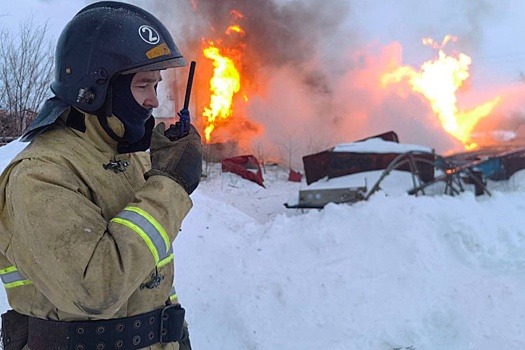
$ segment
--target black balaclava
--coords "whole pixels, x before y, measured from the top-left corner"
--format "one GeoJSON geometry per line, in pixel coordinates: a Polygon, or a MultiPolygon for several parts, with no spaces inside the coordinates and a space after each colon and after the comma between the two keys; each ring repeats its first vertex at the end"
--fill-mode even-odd
{"type": "Polygon", "coordinates": [[[123,123],[125,130],[122,140],[127,143],[132,144],[136,143],[142,140],[146,132],[146,121],[152,116],[152,108],[146,108],[138,103],[132,94],[131,89],[131,82],[135,74],[129,74],[125,75],[121,75],[115,78],[112,83],[112,113],[123,123]]]}

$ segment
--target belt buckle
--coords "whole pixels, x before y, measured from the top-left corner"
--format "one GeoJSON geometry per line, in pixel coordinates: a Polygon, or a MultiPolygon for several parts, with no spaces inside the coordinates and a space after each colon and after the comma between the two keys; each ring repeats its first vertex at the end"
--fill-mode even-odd
{"type": "Polygon", "coordinates": [[[165,323],[165,322],[169,322],[169,315],[168,311],[172,308],[178,306],[175,304],[171,304],[166,306],[162,309],[160,316],[160,325],[159,342],[162,344],[166,344],[172,342],[170,341],[164,341],[163,337],[168,335],[168,329],[164,327],[165,323]]]}
{"type": "Polygon", "coordinates": [[[159,341],[161,344],[165,344],[178,341],[182,338],[183,334],[184,321],[185,311],[179,303],[167,305],[163,308],[160,315],[160,328],[159,341]],[[169,321],[169,335],[168,332],[168,327],[164,327],[169,321]],[[170,338],[165,340],[165,337],[170,338]]]}

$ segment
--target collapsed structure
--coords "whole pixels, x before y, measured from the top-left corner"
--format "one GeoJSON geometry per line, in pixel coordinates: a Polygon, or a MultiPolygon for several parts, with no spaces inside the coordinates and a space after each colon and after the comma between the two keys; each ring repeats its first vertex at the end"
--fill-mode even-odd
{"type": "Polygon", "coordinates": [[[439,183],[445,194],[455,195],[465,190],[465,184],[473,185],[476,195],[491,194],[486,186],[488,180],[497,181],[509,179],[516,172],[525,168],[525,147],[499,146],[460,153],[444,157],[436,154],[433,150],[421,146],[400,144],[396,134],[392,131],[347,144],[341,144],[322,152],[303,157],[307,187],[299,191],[298,202],[284,204],[288,208],[322,208],[329,203],[352,203],[367,199],[380,188],[382,181],[394,170],[408,172],[412,175],[412,186],[407,192],[414,195],[424,195],[430,187],[439,183]],[[370,186],[366,183],[356,183],[351,180],[339,181],[348,175],[362,173],[368,173],[380,170],[380,174],[375,176],[376,181],[370,186]]]}

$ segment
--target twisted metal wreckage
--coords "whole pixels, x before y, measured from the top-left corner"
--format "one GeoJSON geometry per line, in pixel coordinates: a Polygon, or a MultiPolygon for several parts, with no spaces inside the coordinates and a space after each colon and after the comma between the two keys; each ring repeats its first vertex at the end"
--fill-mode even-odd
{"type": "MultiPolygon", "coordinates": [[[[473,151],[455,154],[450,156],[440,156],[431,151],[415,150],[399,153],[394,152],[384,153],[334,152],[333,149],[303,157],[306,181],[308,185],[324,178],[329,179],[357,173],[378,170],[383,171],[375,183],[369,189],[367,185],[335,188],[307,188],[299,191],[299,198],[297,203],[285,203],[286,208],[299,209],[320,209],[329,203],[353,203],[367,200],[381,188],[381,183],[394,170],[405,171],[411,173],[412,187],[407,192],[413,196],[426,195],[429,189],[434,185],[439,184],[444,194],[453,196],[465,191],[466,185],[474,186],[475,195],[491,194],[487,186],[487,180],[496,181],[507,180],[516,172],[525,168],[525,147],[507,146],[496,146],[473,151]]],[[[375,138],[379,138],[385,141],[400,143],[397,136],[393,131],[371,137],[355,142],[361,142],[375,138]]]]}

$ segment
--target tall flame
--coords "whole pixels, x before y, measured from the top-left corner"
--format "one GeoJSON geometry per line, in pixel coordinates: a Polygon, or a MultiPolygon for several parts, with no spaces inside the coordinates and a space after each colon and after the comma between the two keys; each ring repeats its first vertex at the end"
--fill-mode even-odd
{"type": "Polygon", "coordinates": [[[203,115],[205,118],[205,137],[207,142],[211,142],[211,135],[216,126],[219,121],[218,118],[226,119],[232,116],[232,101],[234,94],[240,90],[240,75],[232,59],[221,54],[220,50],[212,42],[208,47],[203,50],[205,56],[213,61],[213,68],[214,66],[213,76],[210,80],[210,90],[212,94],[210,100],[210,105],[204,108],[203,115]]]}
{"type": "Polygon", "coordinates": [[[468,149],[475,148],[477,145],[471,141],[471,133],[476,124],[483,118],[489,115],[499,102],[499,96],[469,111],[458,111],[456,92],[470,76],[469,67],[472,61],[468,55],[461,53],[455,57],[446,55],[443,50],[444,46],[451,40],[456,41],[455,37],[447,35],[440,45],[433,40],[428,38],[423,39],[423,43],[439,50],[437,58],[423,63],[419,72],[408,66],[403,66],[390,73],[382,75],[382,82],[384,86],[391,83],[398,82],[405,78],[407,78],[412,90],[421,94],[429,100],[432,110],[438,117],[444,129],[450,134],[462,142],[468,149]]]}

